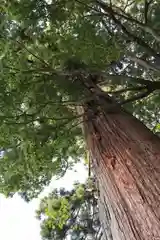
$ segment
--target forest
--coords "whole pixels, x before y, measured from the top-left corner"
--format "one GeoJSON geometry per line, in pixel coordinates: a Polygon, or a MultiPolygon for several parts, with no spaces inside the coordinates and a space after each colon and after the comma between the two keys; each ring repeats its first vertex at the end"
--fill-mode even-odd
{"type": "Polygon", "coordinates": [[[0,152],[0,192],[7,197],[12,197],[17,192],[24,200],[28,202],[37,197],[50,182],[53,177],[62,178],[68,169],[72,169],[79,161],[88,166],[88,178],[84,184],[75,183],[73,190],[56,189],[42,200],[36,215],[39,220],[43,216],[41,227],[42,240],[60,240],[67,239],[68,233],[71,240],[160,240],[160,66],[160,0],[6,0],[1,0],[0,11],[0,152]]]}

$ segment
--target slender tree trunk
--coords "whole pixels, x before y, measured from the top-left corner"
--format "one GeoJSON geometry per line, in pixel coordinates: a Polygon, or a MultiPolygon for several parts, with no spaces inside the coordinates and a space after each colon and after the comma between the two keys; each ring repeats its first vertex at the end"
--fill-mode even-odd
{"type": "Polygon", "coordinates": [[[96,100],[84,107],[86,115],[85,124],[86,139],[92,162],[94,171],[98,180],[100,192],[100,217],[104,231],[104,239],[115,240],[160,240],[160,139],[156,136],[139,121],[133,116],[121,109],[108,113],[106,109],[110,107],[110,103],[106,100],[103,99],[103,106],[98,107],[96,112],[96,107],[99,103],[96,100]]]}

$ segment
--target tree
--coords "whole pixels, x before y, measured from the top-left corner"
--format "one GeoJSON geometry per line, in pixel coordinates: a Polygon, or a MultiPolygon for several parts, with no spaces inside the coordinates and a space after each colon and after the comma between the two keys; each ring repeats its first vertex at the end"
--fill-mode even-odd
{"type": "Polygon", "coordinates": [[[73,190],[69,191],[62,189],[59,190],[55,189],[49,196],[42,199],[38,210],[36,215],[38,219],[42,219],[41,226],[41,233],[42,239],[47,240],[51,239],[62,240],[69,236],[72,240],[77,239],[102,239],[102,234],[98,214],[97,196],[96,195],[97,189],[95,188],[95,184],[90,178],[85,184],[76,183],[73,190]]]}
{"type": "Polygon", "coordinates": [[[16,0],[9,3],[3,0],[1,15],[2,22],[1,27],[1,76],[1,135],[0,140],[2,155],[0,163],[1,191],[7,195],[18,192],[28,200],[36,196],[49,181],[53,175],[63,175],[68,167],[72,167],[75,162],[82,158],[86,147],[89,154],[93,170],[99,182],[101,222],[109,239],[155,239],[160,237],[159,222],[160,216],[159,209],[160,184],[159,180],[160,166],[159,138],[154,133],[158,132],[159,126],[159,95],[160,83],[159,22],[160,10],[159,1],[105,1],[97,0],[79,1],[55,0],[50,3],[46,1],[36,1],[16,0]],[[83,131],[85,142],[81,131],[81,126],[83,131]]]}

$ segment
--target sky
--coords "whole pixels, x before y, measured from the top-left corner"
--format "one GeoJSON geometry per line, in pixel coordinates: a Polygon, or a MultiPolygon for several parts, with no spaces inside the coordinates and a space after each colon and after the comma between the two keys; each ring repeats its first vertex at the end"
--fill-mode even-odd
{"type": "Polygon", "coordinates": [[[67,171],[67,172],[63,178],[57,181],[53,178],[49,186],[45,188],[44,192],[42,193],[38,199],[34,199],[29,203],[27,203],[16,194],[12,199],[7,199],[2,195],[0,193],[0,240],[41,240],[40,233],[40,223],[35,217],[35,210],[37,209],[41,198],[46,195],[55,188],[64,187],[69,190],[72,189],[73,183],[77,180],[81,182],[85,181],[87,177],[87,172],[82,164],[78,163],[75,168],[75,170],[71,170],[67,171]]]}

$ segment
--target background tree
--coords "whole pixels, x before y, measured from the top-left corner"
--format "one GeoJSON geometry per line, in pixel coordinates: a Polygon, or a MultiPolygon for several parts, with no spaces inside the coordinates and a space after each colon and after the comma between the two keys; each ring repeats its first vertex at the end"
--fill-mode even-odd
{"type": "Polygon", "coordinates": [[[47,240],[52,239],[61,240],[66,239],[68,235],[72,240],[77,239],[93,239],[97,240],[102,238],[101,226],[99,221],[97,199],[97,191],[94,181],[90,179],[84,184],[76,183],[72,191],[66,191],[64,188],[59,190],[55,189],[49,196],[42,199],[38,210],[37,211],[37,218],[41,220],[41,233],[42,239],[47,240]]]}
{"type": "Polygon", "coordinates": [[[56,0],[51,2],[34,0],[30,1],[23,0],[14,2],[2,1],[1,22],[1,83],[0,142],[2,155],[0,163],[0,189],[4,194],[11,195],[16,191],[28,200],[36,196],[50,180],[53,175],[63,175],[68,167],[72,167],[74,163],[83,157],[86,141],[94,172],[99,182],[100,196],[101,201],[105,207],[101,212],[101,222],[105,223],[109,239],[153,239],[160,236],[158,207],[160,191],[159,175],[160,167],[159,139],[141,123],[136,118],[140,119],[146,126],[157,133],[159,126],[159,73],[159,1],[102,1],[98,0],[78,1],[56,0]],[[85,142],[81,131],[81,125],[85,134],[85,142]]]}

